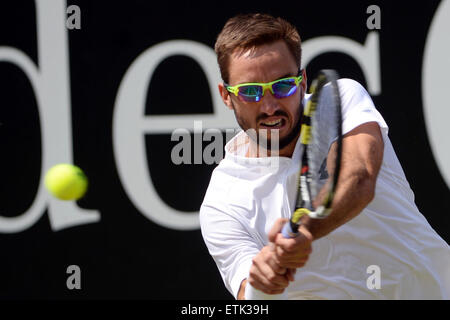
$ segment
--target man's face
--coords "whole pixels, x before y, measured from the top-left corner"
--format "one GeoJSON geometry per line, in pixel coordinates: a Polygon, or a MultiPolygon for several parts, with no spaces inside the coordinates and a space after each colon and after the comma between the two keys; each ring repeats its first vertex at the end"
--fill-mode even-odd
{"type": "MultiPolygon", "coordinates": [[[[267,129],[268,139],[270,140],[270,130],[279,130],[279,140],[280,151],[287,145],[292,144],[299,133],[299,123],[302,111],[300,106],[300,102],[303,98],[306,87],[306,74],[296,92],[291,96],[279,99],[275,98],[268,89],[262,98],[259,102],[246,102],[241,100],[233,94],[229,93],[223,85],[219,85],[219,90],[224,101],[229,108],[234,110],[238,123],[243,130],[254,129],[259,133],[261,129],[267,129]]],[[[235,52],[230,56],[229,71],[229,85],[233,86],[244,83],[255,82],[262,82],[266,83],[279,79],[298,75],[298,68],[293,56],[284,41],[278,41],[273,43],[260,46],[254,49],[243,52],[235,52]]]]}

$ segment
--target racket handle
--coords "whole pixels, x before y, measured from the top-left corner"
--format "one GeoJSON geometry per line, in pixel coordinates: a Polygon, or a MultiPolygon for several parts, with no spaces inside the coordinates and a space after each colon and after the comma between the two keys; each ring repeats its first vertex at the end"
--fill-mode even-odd
{"type": "Polygon", "coordinates": [[[267,294],[261,291],[256,289],[248,282],[247,283],[245,289],[245,300],[287,300],[287,294],[285,290],[282,294],[267,294]]]}
{"type": "Polygon", "coordinates": [[[295,231],[294,229],[293,231],[292,226],[290,222],[286,222],[288,223],[285,223],[282,229],[282,232],[281,232],[284,238],[289,239],[289,238],[293,238],[297,237],[299,233],[298,230],[298,226],[295,231]]]}

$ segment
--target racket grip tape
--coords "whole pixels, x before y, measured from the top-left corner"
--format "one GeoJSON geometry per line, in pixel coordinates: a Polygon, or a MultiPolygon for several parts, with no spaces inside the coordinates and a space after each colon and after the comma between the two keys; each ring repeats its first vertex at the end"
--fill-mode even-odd
{"type": "Polygon", "coordinates": [[[289,239],[289,238],[293,238],[297,237],[299,233],[297,229],[299,227],[297,227],[295,231],[292,227],[292,225],[290,222],[286,222],[288,223],[285,223],[282,229],[282,232],[281,232],[284,238],[289,239]]]}

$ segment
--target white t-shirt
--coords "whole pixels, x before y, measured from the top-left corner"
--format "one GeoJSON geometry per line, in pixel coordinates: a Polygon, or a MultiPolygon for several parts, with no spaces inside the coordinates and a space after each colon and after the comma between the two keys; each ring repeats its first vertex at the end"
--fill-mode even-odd
{"type": "MultiPolygon", "coordinates": [[[[294,280],[287,289],[289,299],[450,299],[450,249],[447,243],[433,230],[414,203],[414,195],[408,183],[388,137],[388,126],[375,108],[369,95],[359,83],[349,79],[342,79],[338,81],[341,92],[344,134],[364,123],[375,121],[380,125],[384,142],[384,156],[377,180],[375,197],[359,215],[324,237],[312,242],[313,251],[304,267],[298,269],[294,280]],[[367,284],[376,284],[371,277],[379,267],[380,289],[367,284]]],[[[242,281],[248,276],[253,257],[268,243],[267,234],[278,217],[289,218],[294,206],[301,145],[298,141],[292,158],[282,157],[248,158],[244,156],[247,145],[245,132],[241,132],[225,145],[226,155],[214,171],[200,211],[200,219],[202,234],[209,251],[216,263],[227,289],[236,297],[242,281]]]]}

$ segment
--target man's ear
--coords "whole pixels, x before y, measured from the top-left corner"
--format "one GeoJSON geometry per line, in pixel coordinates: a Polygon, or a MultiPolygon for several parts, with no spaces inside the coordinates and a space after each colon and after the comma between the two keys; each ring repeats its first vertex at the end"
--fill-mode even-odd
{"type": "Polygon", "coordinates": [[[231,100],[231,96],[230,94],[223,83],[219,83],[218,88],[222,99],[226,106],[231,110],[233,110],[233,104],[231,100]]]}
{"type": "Polygon", "coordinates": [[[304,68],[302,71],[302,83],[301,81],[300,85],[302,89],[302,95],[301,100],[303,100],[305,94],[307,89],[307,76],[306,71],[304,68]]]}

